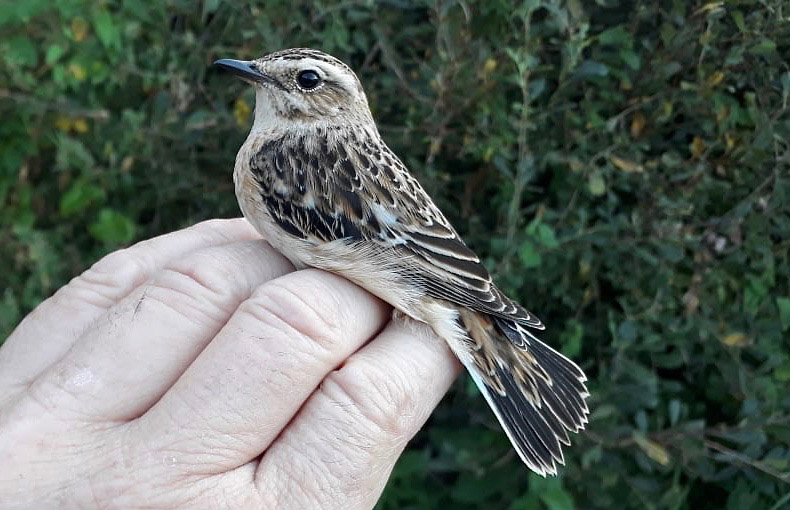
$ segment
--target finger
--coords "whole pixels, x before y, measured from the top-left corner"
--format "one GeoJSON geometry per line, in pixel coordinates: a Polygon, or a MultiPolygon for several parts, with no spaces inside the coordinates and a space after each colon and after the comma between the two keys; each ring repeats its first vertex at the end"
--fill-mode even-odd
{"type": "Polygon", "coordinates": [[[177,452],[172,454],[183,464],[205,472],[220,473],[244,464],[260,454],[287,424],[325,376],[381,329],[389,318],[389,306],[341,277],[321,271],[309,269],[282,276],[265,284],[240,306],[229,322],[173,387],[149,412],[134,423],[148,449],[177,452]]]}
{"type": "Polygon", "coordinates": [[[292,270],[292,266],[263,240],[239,242],[201,249],[182,259],[172,261],[153,275],[151,279],[112,308],[89,329],[65,356],[42,375],[28,390],[34,400],[44,401],[57,394],[60,416],[67,416],[70,410],[82,420],[123,421],[139,416],[151,407],[180,376],[221,329],[240,303],[249,297],[255,288],[273,278],[292,270]]]}
{"type": "Polygon", "coordinates": [[[446,345],[425,325],[395,321],[372,342],[347,360],[343,367],[329,375],[288,427],[263,455],[255,477],[258,493],[271,498],[264,507],[290,509],[325,507],[327,495],[331,495],[333,508],[372,508],[381,494],[392,469],[406,444],[422,426],[460,371],[460,366],[446,345]]]}
{"type": "Polygon", "coordinates": [[[156,271],[170,261],[202,248],[236,241],[260,238],[245,219],[205,221],[186,229],[138,243],[129,248],[109,254],[41,304],[22,321],[0,349],[0,394],[10,397],[24,389],[49,366],[62,357],[89,325],[108,309],[149,278],[156,271]]]}

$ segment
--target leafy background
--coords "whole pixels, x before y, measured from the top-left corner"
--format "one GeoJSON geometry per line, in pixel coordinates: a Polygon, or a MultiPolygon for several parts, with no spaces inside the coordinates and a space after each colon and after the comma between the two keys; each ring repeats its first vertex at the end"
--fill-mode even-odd
{"type": "Polygon", "coordinates": [[[3,3],[0,13],[0,266],[0,340],[36,304],[107,251],[211,217],[238,215],[230,177],[235,152],[247,134],[254,98],[250,89],[209,67],[219,57],[251,58],[273,49],[305,45],[335,53],[359,71],[385,139],[414,171],[495,274],[497,281],[549,323],[548,340],[581,363],[591,377],[592,422],[566,453],[567,465],[558,478],[542,480],[523,469],[468,379],[460,381],[402,457],[378,506],[383,509],[410,508],[598,509],[790,508],[790,128],[790,7],[785,0],[672,1],[482,0],[297,2],[277,0],[243,2],[30,0],[3,3]]]}

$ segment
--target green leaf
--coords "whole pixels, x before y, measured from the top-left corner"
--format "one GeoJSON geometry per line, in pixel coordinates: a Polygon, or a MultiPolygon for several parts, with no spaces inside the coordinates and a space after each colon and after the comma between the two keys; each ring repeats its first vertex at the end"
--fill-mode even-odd
{"type": "Polygon", "coordinates": [[[452,497],[455,501],[474,504],[479,507],[481,502],[485,501],[500,490],[504,480],[493,471],[483,472],[482,476],[477,476],[470,474],[462,473],[451,490],[452,497]]]}
{"type": "Polygon", "coordinates": [[[535,245],[532,241],[528,240],[521,244],[521,247],[519,253],[519,257],[525,268],[529,269],[539,267],[542,263],[542,259],[541,255],[537,250],[535,245]]]}
{"type": "Polygon", "coordinates": [[[639,70],[641,66],[641,60],[638,54],[630,50],[621,50],[619,54],[625,63],[633,70],[639,70]]]}
{"type": "MultiPolygon", "coordinates": [[[[17,297],[14,295],[11,288],[6,288],[0,300],[0,332],[9,330],[18,323],[21,317],[21,311],[17,297]]],[[[2,338],[2,334],[0,334],[0,338],[2,338]]],[[[0,340],[0,344],[2,344],[2,340],[0,340]]]]}
{"type": "Polygon", "coordinates": [[[630,320],[625,320],[619,325],[618,330],[618,340],[627,343],[631,343],[635,340],[637,336],[637,332],[636,323],[630,320]]]}
{"type": "Polygon", "coordinates": [[[748,51],[752,54],[765,56],[775,52],[777,46],[775,42],[769,39],[763,39],[751,47],[748,51]]]}
{"type": "Polygon", "coordinates": [[[590,174],[587,184],[588,190],[593,196],[603,196],[606,192],[606,183],[603,176],[601,172],[595,171],[590,174]]]}
{"type": "Polygon", "coordinates": [[[591,60],[585,60],[579,65],[574,74],[576,79],[582,79],[604,77],[609,74],[609,68],[603,63],[591,60]]]}
{"type": "Polygon", "coordinates": [[[673,426],[677,424],[679,419],[681,408],[681,402],[677,399],[672,399],[669,403],[668,408],[670,423],[673,426]]]}
{"type": "Polygon", "coordinates": [[[27,23],[30,19],[46,9],[51,7],[51,1],[47,0],[27,0],[20,2],[10,3],[6,3],[0,11],[0,27],[10,22],[18,22],[27,23]]]}
{"type": "Polygon", "coordinates": [[[573,499],[567,490],[562,486],[562,482],[558,479],[554,478],[543,479],[536,476],[538,475],[530,474],[530,492],[536,493],[548,510],[573,510],[575,507],[573,499]]]}
{"type": "Polygon", "coordinates": [[[779,316],[783,331],[787,331],[790,327],[790,298],[784,297],[776,297],[776,303],[779,310],[779,316]]]}
{"type": "Polygon", "coordinates": [[[60,214],[65,217],[71,216],[84,210],[94,203],[103,200],[105,196],[104,190],[97,186],[85,183],[81,181],[77,181],[62,195],[59,206],[60,214]]]}
{"type": "Polygon", "coordinates": [[[71,169],[77,169],[83,171],[93,168],[95,163],[93,156],[88,148],[79,140],[63,134],[59,134],[56,139],[56,144],[57,148],[56,157],[57,167],[62,170],[71,169]]]}
{"type": "Polygon", "coordinates": [[[526,233],[541,245],[550,248],[555,248],[559,246],[554,230],[550,225],[543,223],[539,220],[535,220],[528,225],[526,229],[526,233]]]}
{"type": "Polygon", "coordinates": [[[663,76],[664,80],[682,71],[683,67],[679,62],[675,61],[671,61],[663,64],[659,64],[660,67],[658,68],[659,74],[663,76]]]}
{"type": "Polygon", "coordinates": [[[566,326],[561,336],[562,346],[562,353],[571,358],[577,356],[581,351],[582,345],[582,341],[584,334],[584,326],[580,321],[573,319],[566,321],[566,326]]]}
{"type": "Polygon", "coordinates": [[[203,3],[203,9],[202,16],[204,20],[209,14],[212,14],[218,10],[220,4],[220,0],[205,0],[203,3]]]}
{"type": "Polygon", "coordinates": [[[626,47],[630,47],[632,40],[632,35],[621,24],[606,30],[598,34],[598,39],[601,44],[608,45],[612,45],[626,47]]]}
{"type": "Polygon", "coordinates": [[[116,48],[120,46],[120,40],[118,30],[114,23],[111,15],[106,9],[100,8],[101,9],[94,10],[92,18],[95,31],[102,44],[107,48],[116,48]]]}
{"type": "Polygon", "coordinates": [[[136,230],[136,225],[130,218],[122,213],[112,209],[105,208],[100,211],[97,219],[90,225],[89,230],[93,237],[105,243],[115,245],[128,243],[134,238],[136,230]]]}
{"type": "Polygon", "coordinates": [[[57,44],[52,44],[54,45],[49,46],[46,52],[45,59],[46,64],[51,65],[59,60],[61,56],[66,52],[61,46],[57,44]]]}
{"type": "Polygon", "coordinates": [[[759,502],[759,496],[756,491],[750,488],[750,484],[743,479],[739,479],[731,491],[727,499],[726,510],[740,510],[756,508],[760,507],[759,502]]]}
{"type": "Polygon", "coordinates": [[[428,472],[428,457],[424,451],[417,451],[405,451],[400,457],[395,467],[395,471],[398,476],[404,477],[418,475],[428,472]]]}
{"type": "Polygon", "coordinates": [[[731,16],[736,26],[741,33],[747,32],[747,27],[745,22],[743,13],[739,10],[734,10],[731,12],[731,16]]]}
{"type": "Polygon", "coordinates": [[[574,503],[573,499],[569,493],[563,489],[559,488],[541,494],[540,497],[541,501],[545,504],[548,510],[574,510],[574,503]]]}
{"type": "Polygon", "coordinates": [[[541,244],[548,248],[556,248],[559,246],[554,229],[550,226],[542,222],[538,227],[537,234],[538,239],[541,244]]]}
{"type": "Polygon", "coordinates": [[[683,260],[685,253],[683,246],[676,243],[669,242],[666,242],[658,244],[657,248],[662,257],[666,259],[670,262],[674,264],[683,260]]]}
{"type": "MultiPolygon", "coordinates": [[[[38,61],[38,57],[35,44],[27,37],[21,36],[17,36],[9,39],[4,43],[7,48],[5,58],[10,61],[21,67],[33,67],[37,65],[38,61]]],[[[4,46],[0,41],[0,49],[4,46]]]]}
{"type": "Polygon", "coordinates": [[[774,378],[778,381],[784,383],[790,380],[790,362],[786,362],[779,366],[774,369],[774,378]]]}

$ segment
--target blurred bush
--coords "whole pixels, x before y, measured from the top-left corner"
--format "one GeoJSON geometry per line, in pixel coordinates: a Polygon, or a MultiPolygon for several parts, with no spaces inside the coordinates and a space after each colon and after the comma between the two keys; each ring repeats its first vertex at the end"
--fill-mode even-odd
{"type": "Polygon", "coordinates": [[[544,480],[524,470],[469,381],[461,380],[403,456],[381,501],[380,508],[499,508],[518,509],[655,508],[790,508],[790,266],[790,115],[790,25],[786,0],[668,1],[494,0],[290,2],[24,0],[0,8],[0,265],[0,338],[4,338],[28,310],[107,251],[210,217],[238,215],[230,179],[234,156],[249,127],[254,96],[244,84],[216,73],[208,64],[220,57],[252,58],[270,50],[305,45],[335,53],[359,71],[383,135],[437,199],[471,245],[484,256],[499,283],[550,324],[546,339],[580,362],[591,376],[592,414],[589,429],[566,452],[567,466],[558,478],[544,480]]]}

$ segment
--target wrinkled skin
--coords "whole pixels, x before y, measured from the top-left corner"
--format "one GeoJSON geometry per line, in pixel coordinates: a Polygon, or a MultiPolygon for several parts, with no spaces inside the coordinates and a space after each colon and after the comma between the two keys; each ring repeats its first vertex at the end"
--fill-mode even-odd
{"type": "Polygon", "coordinates": [[[373,508],[405,443],[418,430],[460,370],[447,347],[424,326],[390,319],[390,307],[344,279],[318,270],[293,271],[292,266],[265,243],[244,220],[215,220],[141,243],[109,255],[67,285],[26,317],[0,350],[0,498],[3,508],[339,508],[373,508]]]}

